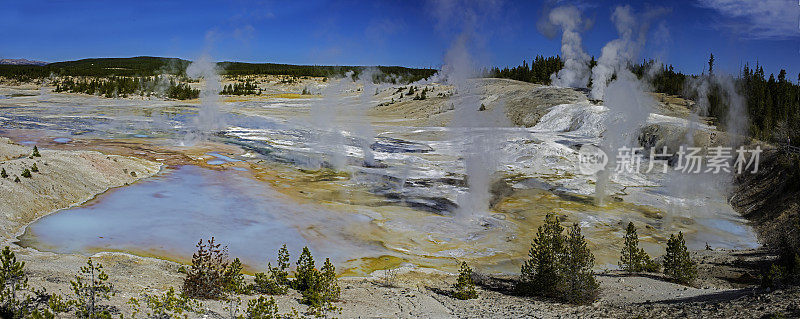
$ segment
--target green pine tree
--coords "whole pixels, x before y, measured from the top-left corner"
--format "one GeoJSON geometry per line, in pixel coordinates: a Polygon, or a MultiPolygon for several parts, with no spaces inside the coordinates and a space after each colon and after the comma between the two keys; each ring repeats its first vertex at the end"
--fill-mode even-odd
{"type": "Polygon", "coordinates": [[[293,285],[295,289],[299,291],[303,291],[311,288],[314,281],[315,280],[314,275],[318,271],[315,269],[315,265],[313,257],[310,252],[309,247],[304,247],[299,258],[297,262],[296,274],[295,279],[293,285]]]}
{"type": "Polygon", "coordinates": [[[696,265],[691,259],[690,255],[686,246],[682,231],[676,237],[673,233],[668,241],[663,263],[664,273],[670,279],[678,283],[685,284],[691,284],[696,277],[696,265]]]}
{"type": "Polygon", "coordinates": [[[0,289],[0,303],[0,314],[12,315],[18,315],[23,309],[24,303],[16,298],[21,295],[21,290],[28,289],[28,280],[24,271],[25,262],[17,261],[14,253],[6,246],[0,254],[0,289]]]}
{"type": "Polygon", "coordinates": [[[8,176],[8,175],[5,169],[3,167],[1,171],[0,169],[0,177],[5,178],[9,177],[8,176]]]}
{"type": "Polygon", "coordinates": [[[472,271],[466,262],[462,262],[456,284],[452,285],[454,290],[453,295],[456,299],[464,300],[477,298],[477,294],[474,283],[472,279],[472,271]]]}
{"type": "Polygon", "coordinates": [[[34,146],[32,154],[33,157],[41,157],[41,155],[40,154],[37,146],[34,146]]]}
{"type": "Polygon", "coordinates": [[[593,269],[594,263],[594,257],[587,245],[584,237],[581,233],[580,227],[576,223],[569,228],[568,235],[565,242],[565,253],[563,259],[563,267],[561,270],[561,275],[564,279],[564,296],[567,301],[576,304],[587,303],[595,300],[598,294],[599,286],[594,277],[593,269]]]}
{"type": "Polygon", "coordinates": [[[327,257],[322,268],[323,292],[323,296],[326,301],[338,301],[341,294],[341,290],[338,284],[338,280],[336,274],[336,270],[334,266],[327,257]]]}
{"type": "Polygon", "coordinates": [[[712,52],[710,55],[710,57],[708,62],[709,68],[709,74],[713,74],[714,61],[715,61],[713,54],[712,52]]]}
{"type": "Polygon", "coordinates": [[[647,253],[642,249],[638,247],[639,240],[635,227],[631,221],[627,226],[624,245],[621,252],[620,260],[618,264],[621,269],[629,273],[640,272],[653,272],[658,271],[659,265],[653,261],[647,253]]]}
{"type": "Polygon", "coordinates": [[[290,257],[288,249],[285,243],[280,249],[278,253],[277,264],[278,267],[274,268],[268,265],[268,267],[273,277],[274,277],[278,284],[283,285],[289,285],[288,274],[288,270],[290,266],[290,257]]]}
{"type": "Polygon", "coordinates": [[[521,269],[521,280],[519,288],[522,293],[529,295],[541,295],[547,297],[558,297],[560,294],[560,290],[562,282],[561,271],[560,273],[565,238],[562,234],[563,228],[559,223],[556,216],[552,214],[547,214],[543,225],[538,228],[537,234],[531,246],[529,253],[529,258],[523,265],[521,269]]]}

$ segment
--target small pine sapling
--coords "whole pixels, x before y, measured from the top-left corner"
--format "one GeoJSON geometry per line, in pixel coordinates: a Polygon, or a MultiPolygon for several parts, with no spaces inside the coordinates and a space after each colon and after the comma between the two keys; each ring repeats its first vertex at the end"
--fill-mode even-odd
{"type": "Polygon", "coordinates": [[[472,277],[472,271],[466,262],[462,262],[456,284],[454,284],[453,289],[454,289],[453,296],[458,299],[463,300],[472,299],[477,298],[477,294],[474,283],[472,277]]]}
{"type": "Polygon", "coordinates": [[[99,310],[98,303],[103,300],[109,300],[114,294],[112,285],[108,282],[109,276],[104,272],[102,264],[99,263],[95,264],[90,257],[85,266],[81,267],[79,274],[75,275],[75,280],[70,282],[75,299],[70,302],[77,308],[78,317],[87,318],[112,318],[108,310],[99,310]]]}
{"type": "Polygon", "coordinates": [[[293,283],[294,288],[299,291],[304,291],[310,289],[315,279],[314,276],[316,272],[314,260],[312,256],[308,247],[304,247],[298,260],[296,264],[297,264],[295,279],[293,283]]]}
{"type": "Polygon", "coordinates": [[[192,255],[192,264],[183,283],[182,292],[188,296],[193,298],[210,299],[217,299],[223,297],[225,286],[224,272],[228,267],[228,261],[226,248],[221,248],[221,244],[216,244],[213,236],[211,239],[204,243],[202,239],[197,244],[198,251],[192,255]]]}
{"type": "Polygon", "coordinates": [[[639,240],[635,227],[631,221],[627,226],[624,245],[621,251],[621,256],[618,264],[621,269],[629,273],[644,272],[656,272],[659,270],[660,266],[652,260],[648,254],[643,249],[638,247],[639,240]]]}
{"type": "Polygon", "coordinates": [[[331,302],[339,300],[341,294],[341,290],[338,284],[338,279],[337,279],[335,267],[330,261],[327,257],[322,268],[323,292],[323,296],[325,300],[331,302]]]}

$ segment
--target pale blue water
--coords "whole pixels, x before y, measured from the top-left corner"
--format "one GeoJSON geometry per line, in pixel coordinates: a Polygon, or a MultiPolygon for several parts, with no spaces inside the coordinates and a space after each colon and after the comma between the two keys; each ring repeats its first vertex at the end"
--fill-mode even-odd
{"type": "Polygon", "coordinates": [[[315,230],[307,239],[300,233],[302,229],[322,223],[332,231],[340,231],[343,224],[329,221],[325,211],[316,207],[290,203],[266,185],[231,171],[215,171],[192,166],[184,166],[153,178],[103,194],[86,205],[52,214],[32,224],[20,238],[22,245],[48,251],[89,254],[102,250],[127,251],[142,254],[162,256],[187,261],[195,250],[195,245],[199,239],[215,236],[218,242],[228,245],[231,256],[241,258],[245,264],[263,269],[268,259],[274,260],[275,252],[285,242],[295,258],[302,247],[307,244],[318,257],[328,256],[337,261],[343,261],[366,253],[369,249],[357,248],[360,244],[329,237],[315,230]]]}
{"type": "Polygon", "coordinates": [[[229,157],[215,152],[210,152],[205,154],[212,156],[213,156],[217,159],[207,161],[206,163],[212,165],[221,165],[226,163],[235,162],[240,162],[240,160],[229,157]]]}

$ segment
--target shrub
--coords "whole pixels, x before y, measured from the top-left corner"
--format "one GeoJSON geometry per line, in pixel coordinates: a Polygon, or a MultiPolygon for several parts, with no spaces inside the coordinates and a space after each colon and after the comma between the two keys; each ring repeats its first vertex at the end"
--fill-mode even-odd
{"type": "Polygon", "coordinates": [[[191,299],[183,293],[176,293],[174,288],[170,287],[163,295],[159,295],[143,294],[141,299],[132,298],[127,302],[133,306],[133,318],[141,312],[141,301],[147,309],[144,313],[147,318],[188,318],[189,313],[199,312],[200,308],[200,303],[191,299]]]}
{"type": "Polygon", "coordinates": [[[624,244],[623,248],[622,248],[620,260],[618,264],[621,269],[629,273],[640,272],[659,272],[660,266],[652,260],[648,254],[642,249],[638,247],[639,240],[635,227],[631,221],[627,226],[624,244]]]}
{"type": "Polygon", "coordinates": [[[560,225],[555,216],[551,214],[547,214],[545,218],[545,223],[538,228],[536,237],[529,252],[529,259],[525,262],[521,268],[520,292],[529,295],[539,295],[547,297],[555,297],[559,296],[559,286],[561,282],[560,272],[564,241],[562,233],[563,229],[560,225]]]}
{"type": "Polygon", "coordinates": [[[39,170],[36,164],[37,163],[34,163],[31,168],[31,170],[30,168],[31,172],[39,172],[39,170]]]}
{"type": "Polygon", "coordinates": [[[216,243],[213,237],[205,243],[201,239],[196,246],[199,250],[192,257],[192,264],[183,283],[182,292],[186,295],[193,298],[212,299],[217,299],[223,296],[224,290],[226,285],[225,278],[225,272],[228,267],[227,254],[224,248],[220,248],[221,245],[216,243]]]}
{"type": "Polygon", "coordinates": [[[90,257],[85,266],[81,267],[79,274],[75,275],[75,280],[70,282],[75,299],[69,302],[77,308],[77,316],[81,318],[111,318],[111,314],[106,310],[100,310],[97,303],[103,299],[107,300],[114,295],[112,286],[108,281],[108,275],[104,272],[102,264],[94,264],[90,257]]]}
{"type": "Polygon", "coordinates": [[[248,293],[248,289],[244,282],[244,275],[242,274],[243,266],[241,262],[237,257],[232,262],[228,264],[224,271],[222,280],[224,284],[223,290],[227,293],[232,294],[248,293]]]}
{"type": "Polygon", "coordinates": [[[22,177],[31,178],[32,176],[32,175],[29,169],[25,168],[21,174],[22,177]]]}
{"type": "Polygon", "coordinates": [[[260,295],[257,299],[250,300],[247,307],[246,312],[246,319],[266,319],[281,318],[278,314],[278,308],[273,296],[268,299],[260,295]]]}
{"type": "Polygon", "coordinates": [[[252,291],[258,293],[262,294],[275,295],[280,295],[284,294],[288,291],[288,287],[284,286],[278,284],[274,277],[269,274],[265,273],[256,273],[254,276],[254,283],[251,288],[252,291]]]}
{"type": "Polygon", "coordinates": [[[783,243],[779,249],[779,253],[778,257],[774,262],[770,264],[766,271],[762,276],[762,285],[773,288],[779,288],[784,285],[797,284],[800,280],[800,254],[790,248],[789,244],[783,243]]]}
{"type": "Polygon", "coordinates": [[[477,294],[474,283],[472,279],[472,271],[466,262],[462,262],[458,278],[456,283],[453,287],[454,291],[453,296],[458,299],[463,300],[472,299],[477,298],[477,294]]]}
{"type": "Polygon", "coordinates": [[[278,267],[274,268],[268,264],[269,269],[271,273],[278,283],[284,285],[289,285],[288,274],[288,270],[290,266],[290,257],[289,252],[286,245],[284,244],[279,251],[277,261],[278,267]]]}
{"type": "Polygon", "coordinates": [[[599,286],[595,280],[593,271],[594,261],[594,257],[588,248],[584,237],[581,233],[581,229],[576,222],[569,230],[569,233],[566,239],[566,252],[564,256],[562,275],[564,279],[564,296],[569,302],[577,304],[589,302],[596,299],[598,292],[599,286]]]}
{"type": "Polygon", "coordinates": [[[545,223],[538,228],[537,235],[532,244],[528,259],[521,268],[521,277],[517,288],[520,293],[561,299],[575,303],[582,303],[591,301],[595,299],[599,288],[594,278],[593,268],[594,257],[588,248],[578,225],[574,224],[569,230],[568,236],[564,236],[562,228],[554,215],[548,214],[545,218],[545,223]]]}
{"type": "Polygon", "coordinates": [[[314,267],[314,261],[309,249],[305,246],[297,263],[297,271],[294,286],[302,295],[301,303],[305,304],[309,306],[309,312],[316,315],[321,315],[322,311],[327,311],[336,309],[331,303],[340,299],[340,289],[333,264],[326,258],[321,272],[314,267]]]}
{"type": "Polygon", "coordinates": [[[290,266],[289,253],[285,243],[278,252],[277,267],[272,267],[269,262],[268,265],[269,274],[259,273],[255,274],[255,281],[254,290],[260,293],[275,295],[285,294],[288,290],[289,281],[288,276],[288,270],[290,266]]]}
{"type": "Polygon", "coordinates": [[[696,276],[696,266],[689,254],[681,231],[677,236],[671,235],[668,241],[663,263],[664,270],[664,274],[673,281],[682,284],[691,284],[696,276]]]}
{"type": "Polygon", "coordinates": [[[34,157],[41,157],[41,155],[40,154],[37,146],[34,146],[33,151],[31,156],[34,157]]]}
{"type": "Polygon", "coordinates": [[[335,269],[327,258],[323,272],[313,269],[309,276],[311,279],[310,285],[308,289],[301,291],[302,296],[301,303],[305,304],[309,306],[308,312],[313,315],[317,316],[321,316],[324,311],[330,311],[338,309],[331,303],[339,300],[340,294],[340,289],[335,274],[335,269]]]}
{"type": "Polygon", "coordinates": [[[384,270],[384,274],[378,279],[378,284],[384,287],[397,287],[398,268],[392,268],[386,267],[384,270]]]}
{"type": "Polygon", "coordinates": [[[321,308],[325,302],[325,299],[322,293],[323,291],[322,282],[323,282],[321,273],[315,269],[308,274],[309,282],[309,288],[300,291],[302,296],[300,303],[305,304],[313,308],[321,308]]]}
{"type": "Polygon", "coordinates": [[[1,171],[0,169],[0,177],[5,178],[9,177],[8,176],[8,175],[5,169],[3,167],[1,171]]]}
{"type": "Polygon", "coordinates": [[[22,181],[21,180],[20,181],[19,176],[15,176],[15,178],[14,182],[18,183],[22,181]]]}

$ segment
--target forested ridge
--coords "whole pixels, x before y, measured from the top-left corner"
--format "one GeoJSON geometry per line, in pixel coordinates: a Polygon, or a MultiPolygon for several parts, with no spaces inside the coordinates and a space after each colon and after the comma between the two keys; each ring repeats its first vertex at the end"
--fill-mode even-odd
{"type": "MultiPolygon", "coordinates": [[[[110,77],[114,76],[141,77],[160,75],[166,75],[185,76],[186,69],[191,61],[175,58],[151,57],[133,57],[131,58],[98,58],[52,63],[45,65],[0,65],[0,76],[25,81],[47,78],[52,75],[59,76],[83,76],[110,77]]],[[[298,65],[266,63],[220,62],[217,65],[222,75],[280,75],[326,77],[342,76],[349,72],[354,72],[356,76],[367,67],[361,66],[338,66],[298,65]]],[[[432,69],[421,69],[396,66],[376,66],[382,73],[378,77],[385,81],[397,83],[410,83],[433,75],[438,70],[432,69]]]]}

